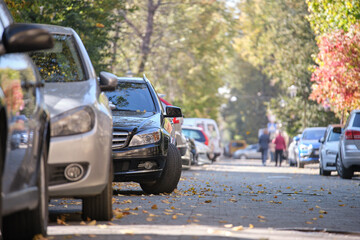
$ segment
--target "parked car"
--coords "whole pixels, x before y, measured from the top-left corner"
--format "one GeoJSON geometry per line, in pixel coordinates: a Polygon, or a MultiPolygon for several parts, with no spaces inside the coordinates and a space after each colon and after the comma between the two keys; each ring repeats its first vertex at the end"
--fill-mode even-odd
{"type": "Polygon", "coordinates": [[[289,145],[287,150],[287,154],[289,163],[289,166],[297,166],[297,161],[296,154],[297,156],[296,148],[297,150],[299,139],[300,141],[301,134],[297,135],[298,136],[293,137],[292,141],[289,145]]]}
{"type": "MultiPolygon", "coordinates": [[[[183,135],[188,138],[192,139],[200,143],[205,145],[207,147],[206,152],[207,158],[212,162],[213,162],[212,151],[209,147],[209,140],[202,128],[197,127],[187,126],[183,125],[182,128],[183,135]]],[[[202,146],[198,146],[202,149],[204,149],[206,148],[202,146]]],[[[196,155],[195,158],[197,158],[196,155]]]]}
{"type": "Polygon", "coordinates": [[[209,155],[211,151],[209,147],[201,142],[194,140],[195,148],[195,165],[201,165],[205,164],[212,163],[208,156],[210,156],[209,155]]]}
{"type": "Polygon", "coordinates": [[[319,162],[319,149],[320,145],[319,141],[324,135],[326,128],[324,127],[313,127],[309,128],[305,128],[300,138],[296,150],[295,148],[297,167],[300,168],[304,168],[304,164],[317,163],[319,162]]]}
{"type": "Polygon", "coordinates": [[[241,149],[234,152],[233,157],[235,159],[261,159],[261,152],[258,151],[259,145],[260,144],[250,144],[252,145],[248,145],[245,149],[241,149]]]}
{"type": "Polygon", "coordinates": [[[106,93],[113,107],[113,119],[114,123],[113,136],[113,145],[112,145],[114,169],[115,181],[130,181],[139,182],[141,187],[145,192],[154,194],[165,193],[170,193],[176,188],[180,178],[181,172],[181,157],[179,152],[175,145],[175,137],[171,121],[171,118],[175,118],[182,117],[181,109],[174,106],[166,106],[165,110],[163,109],[157,94],[149,80],[145,76],[141,78],[118,77],[117,86],[116,91],[106,93]]]}
{"type": "Polygon", "coordinates": [[[82,219],[108,220],[112,219],[112,161],[111,157],[112,135],[112,116],[106,95],[100,89],[115,89],[117,79],[115,75],[104,72],[100,73],[100,84],[97,79],[94,69],[86,50],[80,38],[73,29],[59,26],[38,25],[52,33],[56,45],[52,49],[30,53],[31,57],[38,67],[42,79],[46,82],[45,91],[45,101],[51,115],[51,137],[49,159],[50,185],[49,189],[50,197],[70,197],[82,199],[82,219]]]}
{"type": "Polygon", "coordinates": [[[50,133],[50,119],[44,103],[43,84],[35,66],[27,54],[20,52],[25,52],[49,48],[53,46],[51,35],[46,31],[33,24],[19,24],[14,22],[4,2],[0,0],[0,33],[2,37],[0,44],[0,174],[0,214],[0,224],[3,239],[31,239],[37,234],[46,235],[48,218],[48,196],[47,192],[48,180],[47,164],[50,133]]]}
{"type": "Polygon", "coordinates": [[[229,151],[228,154],[230,158],[234,152],[240,149],[245,149],[247,145],[246,141],[244,140],[231,140],[228,145],[229,147],[228,146],[229,151]]]}
{"type": "Polygon", "coordinates": [[[200,118],[184,118],[184,122],[183,125],[196,127],[200,127],[204,131],[208,138],[208,145],[211,150],[209,157],[211,161],[216,161],[216,157],[217,159],[222,153],[221,139],[219,130],[216,121],[212,119],[200,118]]]}
{"type": "Polygon", "coordinates": [[[360,171],[360,109],[356,110],[353,110],[350,114],[344,126],[343,131],[340,137],[339,144],[339,149],[338,153],[336,157],[336,168],[338,173],[340,177],[346,179],[350,179],[353,177],[354,171],[360,171]]]}
{"type": "Polygon", "coordinates": [[[336,156],[338,152],[339,145],[339,141],[343,126],[338,124],[333,124],[328,126],[323,137],[319,140],[321,144],[320,146],[319,157],[319,174],[322,175],[327,176],[331,175],[331,171],[336,171],[336,156]]]}
{"type": "MultiPolygon", "coordinates": [[[[175,136],[175,140],[176,140],[175,144],[179,151],[182,159],[182,164],[183,168],[187,169],[190,168],[193,156],[193,154],[192,153],[188,151],[191,147],[188,142],[186,138],[182,133],[182,131],[181,127],[183,123],[183,117],[172,118],[171,120],[173,124],[174,128],[175,136]]],[[[159,97],[161,103],[164,110],[167,106],[172,106],[172,104],[171,104],[163,98],[159,97]]]]}

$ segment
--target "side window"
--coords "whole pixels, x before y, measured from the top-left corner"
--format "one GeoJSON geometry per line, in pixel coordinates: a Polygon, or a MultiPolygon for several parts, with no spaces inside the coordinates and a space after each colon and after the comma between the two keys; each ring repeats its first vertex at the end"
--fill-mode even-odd
{"type": "Polygon", "coordinates": [[[360,127],[360,113],[357,113],[355,116],[353,124],[353,127],[360,127]]]}

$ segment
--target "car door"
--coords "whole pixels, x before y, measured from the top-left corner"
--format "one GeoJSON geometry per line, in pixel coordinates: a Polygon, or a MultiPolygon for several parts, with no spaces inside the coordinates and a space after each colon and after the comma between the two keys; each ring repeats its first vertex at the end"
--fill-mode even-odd
{"type": "Polygon", "coordinates": [[[8,119],[8,124],[7,153],[4,167],[3,180],[3,190],[4,194],[21,190],[35,184],[35,179],[33,177],[37,166],[36,162],[37,154],[34,154],[35,148],[39,145],[33,140],[38,137],[33,133],[39,124],[36,118],[36,75],[34,67],[29,57],[25,54],[5,54],[0,57],[0,85],[5,97],[5,103],[8,119]]]}

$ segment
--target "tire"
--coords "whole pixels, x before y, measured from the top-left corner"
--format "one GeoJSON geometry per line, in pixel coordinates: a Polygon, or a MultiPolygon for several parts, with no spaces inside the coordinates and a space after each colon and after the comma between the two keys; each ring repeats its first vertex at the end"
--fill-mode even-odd
{"type": "Polygon", "coordinates": [[[339,176],[344,179],[351,179],[353,176],[353,171],[351,169],[347,168],[345,168],[342,162],[341,156],[341,152],[340,154],[336,156],[336,168],[339,176]]]}
{"type": "Polygon", "coordinates": [[[106,185],[104,190],[98,195],[90,197],[83,198],[82,203],[82,216],[83,220],[87,220],[89,217],[91,220],[104,221],[110,221],[113,215],[112,214],[112,201],[113,191],[112,187],[113,173],[113,162],[111,159],[110,165],[109,176],[107,185],[106,185]]]}
{"type": "Polygon", "coordinates": [[[323,176],[329,176],[331,175],[331,171],[328,171],[324,170],[323,165],[322,158],[320,154],[319,169],[319,174],[323,176]]]}
{"type": "Polygon", "coordinates": [[[299,158],[300,157],[296,156],[296,160],[297,164],[296,163],[297,167],[298,168],[304,168],[304,163],[301,163],[299,158]]]}
{"type": "Polygon", "coordinates": [[[3,222],[2,228],[3,239],[32,239],[34,235],[41,234],[45,237],[47,233],[48,215],[48,182],[47,159],[47,148],[46,137],[43,143],[41,153],[42,151],[39,169],[39,173],[37,177],[37,182],[39,202],[38,206],[32,210],[25,210],[12,214],[8,216],[4,217],[3,222]]]}
{"type": "Polygon", "coordinates": [[[168,153],[166,163],[160,178],[153,182],[145,183],[139,183],[144,192],[151,194],[170,193],[175,190],[180,179],[181,173],[181,157],[179,152],[174,144],[169,144],[168,153]]]}

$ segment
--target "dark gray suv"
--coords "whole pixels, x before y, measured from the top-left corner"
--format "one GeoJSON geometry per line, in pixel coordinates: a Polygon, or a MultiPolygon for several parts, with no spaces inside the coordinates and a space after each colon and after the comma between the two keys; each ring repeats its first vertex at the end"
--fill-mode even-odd
{"type": "Polygon", "coordinates": [[[339,144],[339,149],[338,153],[336,157],[336,168],[338,173],[340,177],[346,179],[350,179],[353,177],[354,171],[360,171],[360,110],[353,110],[348,118],[340,137],[339,144]]]}
{"type": "Polygon", "coordinates": [[[44,84],[41,82],[36,68],[27,54],[19,53],[53,47],[53,41],[48,32],[31,24],[15,24],[4,2],[0,0],[0,32],[2,36],[0,44],[0,171],[1,175],[0,222],[2,219],[2,239],[30,239],[36,234],[46,235],[48,215],[47,174],[47,157],[50,134],[49,115],[44,106],[43,89],[44,84]]]}

